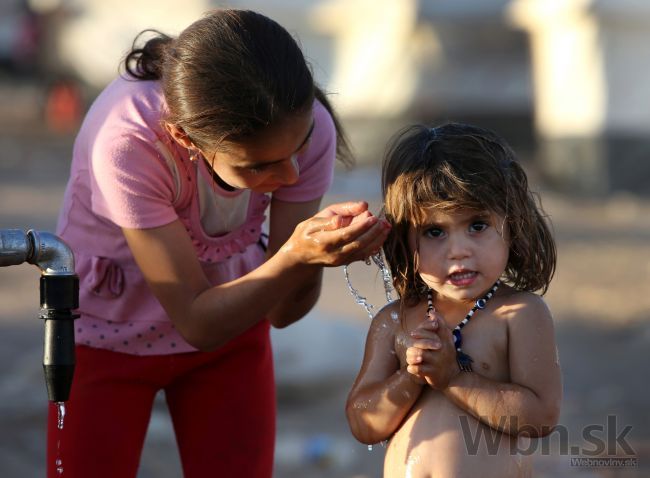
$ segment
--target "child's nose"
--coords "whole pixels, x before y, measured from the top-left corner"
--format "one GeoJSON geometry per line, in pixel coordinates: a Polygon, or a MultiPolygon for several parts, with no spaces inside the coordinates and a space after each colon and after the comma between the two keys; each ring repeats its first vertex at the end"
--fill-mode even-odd
{"type": "Polygon", "coordinates": [[[454,235],[449,238],[448,244],[448,255],[450,259],[454,260],[463,259],[471,255],[471,250],[470,241],[463,235],[454,235]]]}

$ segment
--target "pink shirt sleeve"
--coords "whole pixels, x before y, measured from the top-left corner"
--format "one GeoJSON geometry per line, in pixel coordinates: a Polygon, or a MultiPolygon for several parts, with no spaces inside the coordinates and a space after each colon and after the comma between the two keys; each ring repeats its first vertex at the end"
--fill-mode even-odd
{"type": "Polygon", "coordinates": [[[332,184],[336,154],[336,130],[332,117],[324,106],[320,102],[314,101],[314,129],[307,152],[298,157],[300,171],[298,181],[290,186],[280,188],[273,192],[273,197],[287,202],[305,202],[322,197],[332,184]]]}
{"type": "Polygon", "coordinates": [[[175,196],[174,181],[170,170],[156,146],[155,134],[151,131],[149,137],[120,121],[99,129],[90,151],[91,197],[91,205],[93,212],[108,219],[120,227],[142,229],[165,225],[175,220],[178,216],[172,204],[175,196]]]}

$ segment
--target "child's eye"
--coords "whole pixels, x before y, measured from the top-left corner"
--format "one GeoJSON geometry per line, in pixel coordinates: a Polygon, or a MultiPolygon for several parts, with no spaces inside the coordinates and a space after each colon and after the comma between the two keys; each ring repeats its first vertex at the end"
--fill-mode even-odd
{"type": "Polygon", "coordinates": [[[475,221],[477,222],[473,222],[470,226],[470,231],[473,232],[481,232],[488,228],[489,224],[483,221],[475,221]]]}
{"type": "Polygon", "coordinates": [[[442,229],[435,227],[430,227],[424,230],[424,232],[425,236],[435,238],[442,237],[443,233],[442,229]]]}

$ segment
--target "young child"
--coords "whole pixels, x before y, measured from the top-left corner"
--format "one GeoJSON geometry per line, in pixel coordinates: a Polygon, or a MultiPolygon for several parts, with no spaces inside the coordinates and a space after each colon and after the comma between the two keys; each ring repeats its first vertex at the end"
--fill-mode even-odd
{"type": "Polygon", "coordinates": [[[530,476],[530,438],[548,435],[557,421],[561,402],[561,379],[551,314],[544,302],[534,291],[546,292],[555,269],[556,248],[540,206],[528,188],[526,175],[508,145],[492,132],[466,124],[447,124],[432,129],[416,125],[401,132],[389,149],[383,166],[382,181],[385,217],[393,227],[383,247],[399,299],[387,305],[374,317],[368,334],[362,367],[347,400],[346,413],[353,435],[361,442],[371,444],[388,440],[384,466],[384,477],[496,477],[530,476]]]}

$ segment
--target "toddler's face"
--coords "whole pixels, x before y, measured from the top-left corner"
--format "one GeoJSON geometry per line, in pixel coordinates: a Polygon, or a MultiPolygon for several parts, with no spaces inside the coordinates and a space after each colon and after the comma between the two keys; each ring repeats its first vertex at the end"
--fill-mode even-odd
{"type": "Polygon", "coordinates": [[[466,208],[462,208],[452,211],[428,211],[425,225],[418,229],[412,228],[409,232],[409,246],[412,252],[417,249],[419,256],[419,264],[418,271],[424,282],[436,292],[438,296],[460,301],[473,301],[484,294],[504,272],[509,257],[509,232],[504,217],[489,212],[466,208]]]}

